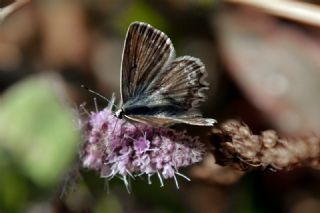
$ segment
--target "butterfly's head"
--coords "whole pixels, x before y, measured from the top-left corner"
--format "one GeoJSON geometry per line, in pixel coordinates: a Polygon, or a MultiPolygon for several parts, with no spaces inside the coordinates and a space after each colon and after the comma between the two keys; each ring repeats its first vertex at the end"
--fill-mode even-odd
{"type": "Polygon", "coordinates": [[[122,119],[124,114],[124,110],[121,108],[119,109],[115,112],[115,116],[120,119],[122,119]]]}

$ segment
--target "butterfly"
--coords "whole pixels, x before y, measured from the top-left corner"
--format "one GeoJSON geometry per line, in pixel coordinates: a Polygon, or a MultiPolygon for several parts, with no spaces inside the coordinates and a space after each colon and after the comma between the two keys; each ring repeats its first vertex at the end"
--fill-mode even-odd
{"type": "Polygon", "coordinates": [[[198,109],[200,103],[205,100],[204,90],[208,89],[208,83],[204,80],[207,75],[204,64],[198,59],[190,56],[186,56],[175,58],[175,51],[172,43],[168,36],[159,30],[146,23],[140,22],[133,22],[129,26],[125,40],[122,57],[121,74],[121,89],[120,87],[121,99],[119,108],[115,113],[116,117],[121,118],[126,118],[138,122],[146,123],[158,126],[165,126],[180,123],[203,126],[213,126],[216,120],[209,118],[203,118],[198,109]]]}

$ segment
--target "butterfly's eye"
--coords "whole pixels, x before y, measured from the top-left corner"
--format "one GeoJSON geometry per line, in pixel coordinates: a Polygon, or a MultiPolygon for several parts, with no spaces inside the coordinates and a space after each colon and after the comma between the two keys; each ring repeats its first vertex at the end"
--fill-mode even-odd
{"type": "Polygon", "coordinates": [[[120,109],[115,112],[115,116],[120,119],[122,119],[124,114],[124,113],[123,109],[120,109]]]}

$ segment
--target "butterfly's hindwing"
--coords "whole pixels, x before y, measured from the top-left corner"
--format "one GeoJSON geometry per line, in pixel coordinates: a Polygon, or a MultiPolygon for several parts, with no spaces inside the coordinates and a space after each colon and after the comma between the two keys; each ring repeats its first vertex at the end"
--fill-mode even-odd
{"type": "Polygon", "coordinates": [[[129,119],[138,122],[155,125],[156,126],[166,126],[171,125],[177,123],[181,123],[193,125],[204,126],[212,126],[216,123],[216,119],[197,117],[174,117],[158,116],[160,115],[154,116],[143,116],[135,115],[133,116],[125,116],[129,119]]]}
{"type": "Polygon", "coordinates": [[[124,105],[127,115],[158,115],[170,117],[175,116],[184,116],[189,115],[191,116],[200,115],[197,108],[200,102],[205,101],[205,95],[203,94],[203,90],[207,89],[208,83],[204,81],[206,74],[204,66],[200,60],[189,56],[184,56],[174,60],[165,68],[163,72],[159,73],[153,81],[149,84],[147,89],[142,93],[129,99],[124,105]]]}
{"type": "Polygon", "coordinates": [[[174,100],[175,104],[182,105],[180,106],[187,109],[187,111],[193,111],[199,106],[200,102],[204,101],[206,97],[203,92],[204,90],[208,89],[208,83],[204,80],[207,75],[204,65],[199,59],[193,57],[187,56],[183,56],[185,57],[180,57],[172,61],[165,70],[166,70],[160,78],[155,80],[149,87],[155,86],[151,90],[155,91],[158,90],[161,95],[168,98],[170,100],[174,100]]]}

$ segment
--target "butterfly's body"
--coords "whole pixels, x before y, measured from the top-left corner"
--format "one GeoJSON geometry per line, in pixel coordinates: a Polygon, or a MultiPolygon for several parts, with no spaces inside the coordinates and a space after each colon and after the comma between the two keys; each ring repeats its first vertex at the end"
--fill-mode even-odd
{"type": "Polygon", "coordinates": [[[206,74],[205,68],[202,62],[198,59],[193,57],[187,56],[175,58],[174,48],[169,38],[162,32],[152,27],[151,25],[139,22],[134,22],[129,27],[125,42],[122,61],[121,74],[121,101],[120,108],[115,112],[118,118],[126,118],[134,121],[152,124],[153,125],[170,125],[176,123],[184,123],[193,125],[212,126],[216,121],[210,118],[203,118],[197,108],[200,102],[205,101],[205,96],[202,92],[208,88],[208,83],[204,81],[206,74]]]}

